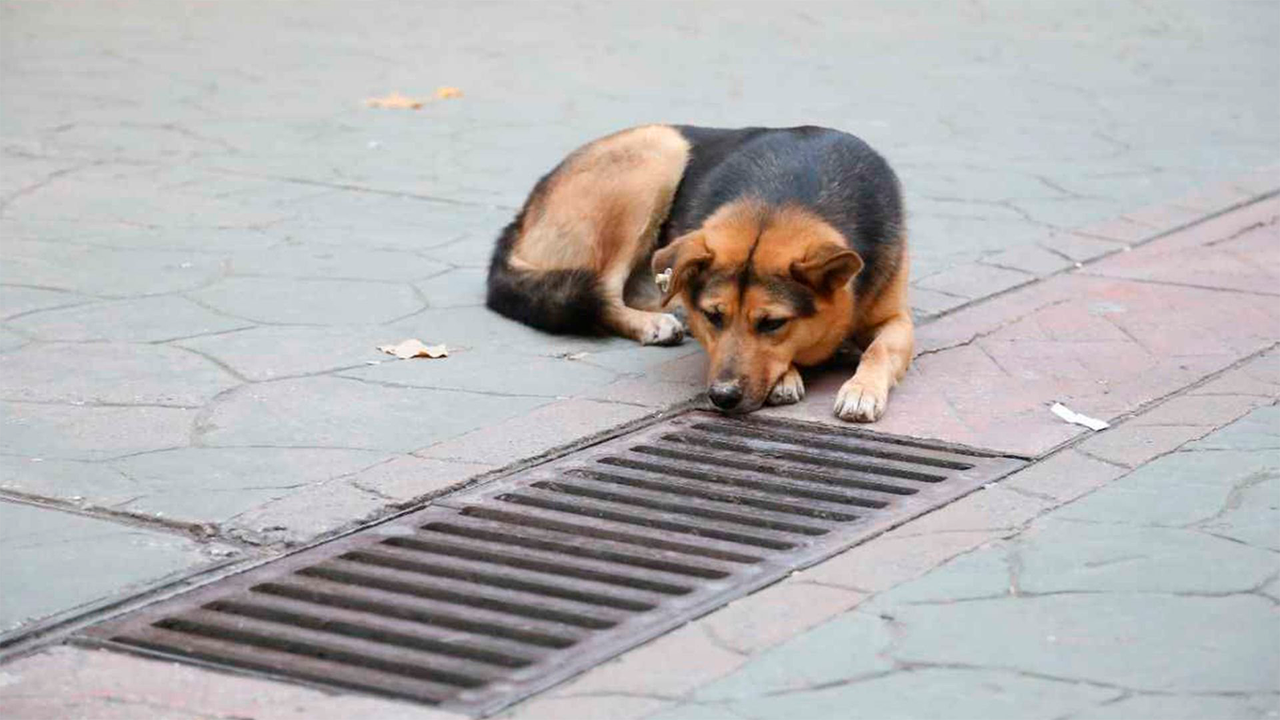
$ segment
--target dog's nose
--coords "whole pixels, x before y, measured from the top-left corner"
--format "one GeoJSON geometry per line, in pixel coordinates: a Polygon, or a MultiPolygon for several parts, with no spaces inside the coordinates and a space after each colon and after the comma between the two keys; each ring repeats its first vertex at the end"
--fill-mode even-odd
{"type": "Polygon", "coordinates": [[[708,397],[715,406],[722,410],[730,410],[736,407],[741,401],[744,395],[742,387],[738,382],[717,382],[708,389],[708,397]]]}

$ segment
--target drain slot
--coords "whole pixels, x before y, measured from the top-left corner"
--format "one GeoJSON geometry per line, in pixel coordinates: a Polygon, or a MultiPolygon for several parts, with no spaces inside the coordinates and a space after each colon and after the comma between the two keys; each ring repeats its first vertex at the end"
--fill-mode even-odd
{"type": "Polygon", "coordinates": [[[690,620],[1011,472],[1023,464],[1020,460],[838,428],[762,418],[733,419],[691,412],[528,470],[437,499],[433,504],[384,524],[305,550],[81,632],[80,641],[304,682],[405,698],[475,715],[489,714],[690,620]]]}

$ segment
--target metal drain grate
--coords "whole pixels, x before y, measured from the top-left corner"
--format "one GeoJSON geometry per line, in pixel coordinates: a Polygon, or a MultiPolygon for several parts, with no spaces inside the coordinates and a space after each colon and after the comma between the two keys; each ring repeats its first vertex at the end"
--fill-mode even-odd
{"type": "Polygon", "coordinates": [[[557,460],[438,500],[421,511],[301,552],[85,631],[80,641],[424,701],[463,713],[489,714],[659,634],[1021,467],[1020,460],[845,429],[760,418],[733,420],[705,413],[689,413],[557,460]]]}

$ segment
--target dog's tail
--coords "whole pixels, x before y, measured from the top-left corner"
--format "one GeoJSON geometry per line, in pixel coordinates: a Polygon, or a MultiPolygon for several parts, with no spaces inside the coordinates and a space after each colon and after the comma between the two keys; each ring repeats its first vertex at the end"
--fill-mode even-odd
{"type": "Polygon", "coordinates": [[[489,308],[507,317],[548,332],[560,334],[595,334],[602,328],[605,305],[595,273],[587,269],[572,269],[541,271],[520,270],[509,267],[508,258],[518,230],[519,218],[505,229],[500,237],[489,268],[486,303],[489,308]]]}

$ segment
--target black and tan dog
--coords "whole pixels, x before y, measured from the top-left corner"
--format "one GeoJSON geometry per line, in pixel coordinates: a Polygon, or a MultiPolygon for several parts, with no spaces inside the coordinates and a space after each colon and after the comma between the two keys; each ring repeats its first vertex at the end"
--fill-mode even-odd
{"type": "Polygon", "coordinates": [[[684,338],[680,320],[665,312],[677,298],[684,303],[690,330],[710,354],[709,398],[726,412],[751,412],[763,404],[797,403],[805,392],[797,367],[823,363],[848,339],[864,349],[856,374],[839,390],[834,413],[845,420],[874,421],[883,414],[889,390],[904,374],[912,356],[913,326],[907,303],[908,262],[899,184],[888,164],[864,142],[848,134],[818,127],[724,129],[655,125],[629,129],[580,147],[537,183],[519,214],[500,236],[489,272],[487,305],[499,313],[552,333],[591,333],[603,329],[648,344],[677,344],[684,338]]]}

